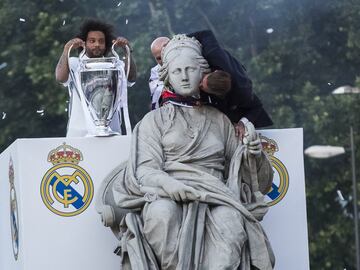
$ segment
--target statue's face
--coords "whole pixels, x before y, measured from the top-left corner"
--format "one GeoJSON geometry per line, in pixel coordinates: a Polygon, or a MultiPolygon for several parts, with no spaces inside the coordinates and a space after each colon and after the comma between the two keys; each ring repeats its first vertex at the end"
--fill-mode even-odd
{"type": "Polygon", "coordinates": [[[184,48],[175,51],[176,55],[174,59],[170,61],[168,68],[169,81],[173,88],[176,93],[183,96],[194,96],[199,94],[199,86],[201,79],[201,73],[200,66],[196,58],[197,54],[191,49],[184,48]]]}

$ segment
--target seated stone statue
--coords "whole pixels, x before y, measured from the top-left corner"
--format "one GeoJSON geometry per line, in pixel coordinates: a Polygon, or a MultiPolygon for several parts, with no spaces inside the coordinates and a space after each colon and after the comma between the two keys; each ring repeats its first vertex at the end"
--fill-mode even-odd
{"type": "Polygon", "coordinates": [[[247,131],[244,144],[236,137],[232,123],[226,116],[215,108],[196,102],[199,95],[199,84],[206,67],[206,62],[201,55],[201,45],[196,39],[177,34],[161,52],[165,67],[164,82],[176,98],[174,102],[171,99],[160,108],[149,112],[134,129],[130,157],[129,161],[112,174],[106,183],[106,194],[101,195],[102,203],[112,203],[111,209],[115,209],[117,220],[110,223],[118,231],[122,269],[153,269],[204,270],[236,269],[245,270],[258,269],[265,270],[274,268],[274,257],[270,244],[259,222],[268,208],[262,196],[270,189],[273,175],[271,164],[261,148],[259,137],[251,123],[246,124],[247,131]]]}

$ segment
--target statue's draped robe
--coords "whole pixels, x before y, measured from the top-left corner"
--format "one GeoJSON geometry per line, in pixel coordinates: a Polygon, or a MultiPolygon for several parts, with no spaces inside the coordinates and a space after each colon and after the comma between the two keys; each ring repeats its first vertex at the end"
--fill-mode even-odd
{"type": "MultiPolygon", "coordinates": [[[[119,173],[114,186],[113,193],[118,207],[131,210],[120,223],[122,234],[121,244],[123,269],[177,269],[181,270],[212,269],[273,269],[274,258],[269,242],[253,212],[262,215],[267,211],[265,203],[255,202],[251,189],[249,163],[244,145],[240,145],[234,133],[233,125],[225,115],[210,107],[188,108],[167,104],[157,110],[152,111],[135,127],[129,161],[119,173]],[[181,203],[177,203],[171,200],[162,189],[153,185],[153,179],[168,179],[173,178],[197,190],[201,196],[199,200],[181,203]]],[[[256,161],[257,167],[255,172],[259,181],[272,182],[272,168],[264,153],[256,161]]]]}

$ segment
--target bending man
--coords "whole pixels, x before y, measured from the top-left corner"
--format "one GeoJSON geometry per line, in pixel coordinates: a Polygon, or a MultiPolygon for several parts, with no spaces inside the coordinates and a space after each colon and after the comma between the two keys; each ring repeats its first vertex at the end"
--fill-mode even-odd
{"type": "MultiPolygon", "coordinates": [[[[207,101],[212,105],[227,115],[234,124],[237,137],[238,136],[244,137],[244,124],[248,121],[252,122],[256,128],[269,126],[273,124],[272,120],[264,109],[260,99],[252,92],[252,83],[246,72],[245,67],[234,57],[220,46],[214,35],[211,31],[207,30],[188,34],[189,37],[194,37],[202,44],[202,54],[209,64],[212,72],[203,77],[200,87],[202,91],[203,99],[207,101]]],[[[158,38],[154,40],[153,44],[157,44],[156,50],[151,50],[156,61],[162,61],[158,58],[159,52],[166,45],[166,41],[162,38],[158,38]]],[[[151,80],[152,85],[160,85],[156,79],[155,71],[159,70],[158,65],[152,69],[152,73],[151,77],[155,79],[151,80]]]]}

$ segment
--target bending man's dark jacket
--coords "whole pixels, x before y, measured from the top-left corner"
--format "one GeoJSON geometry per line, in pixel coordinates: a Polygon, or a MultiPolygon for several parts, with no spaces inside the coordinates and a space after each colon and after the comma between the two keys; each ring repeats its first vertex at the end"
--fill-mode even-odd
{"type": "Polygon", "coordinates": [[[189,34],[188,37],[195,37],[202,45],[202,52],[204,57],[208,62],[212,71],[217,70],[222,70],[230,74],[232,83],[231,89],[224,99],[218,98],[212,95],[211,96],[212,104],[221,111],[228,116],[231,121],[238,123],[241,118],[245,117],[254,124],[256,128],[268,126],[273,124],[272,120],[264,109],[260,99],[252,92],[252,82],[247,76],[245,67],[240,64],[238,60],[220,46],[214,35],[211,31],[207,30],[189,34]]]}

